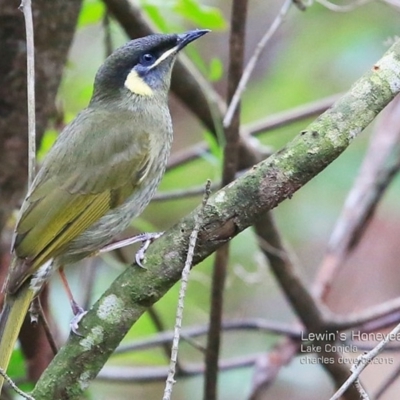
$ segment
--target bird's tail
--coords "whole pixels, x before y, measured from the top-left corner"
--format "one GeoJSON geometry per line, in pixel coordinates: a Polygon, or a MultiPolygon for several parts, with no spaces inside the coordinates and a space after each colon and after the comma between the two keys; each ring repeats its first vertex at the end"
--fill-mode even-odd
{"type": "MultiPolygon", "coordinates": [[[[2,312],[0,316],[0,368],[6,373],[11,356],[25,317],[29,308],[31,302],[34,296],[34,291],[30,288],[29,284],[25,284],[15,295],[6,294],[2,312]]],[[[5,379],[0,374],[0,394],[5,379]]]]}

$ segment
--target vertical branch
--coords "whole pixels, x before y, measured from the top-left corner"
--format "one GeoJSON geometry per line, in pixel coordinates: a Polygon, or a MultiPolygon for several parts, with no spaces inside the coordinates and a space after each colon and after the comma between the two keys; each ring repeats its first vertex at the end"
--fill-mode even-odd
{"type": "Polygon", "coordinates": [[[111,30],[110,23],[110,13],[107,7],[106,8],[103,18],[102,23],[104,30],[104,42],[105,54],[105,58],[109,56],[113,51],[114,46],[113,45],[111,30]]]}
{"type": "MultiPolygon", "coordinates": [[[[205,360],[206,367],[204,389],[204,399],[213,400],[217,399],[218,365],[220,349],[220,336],[222,316],[224,287],[229,254],[229,244],[225,244],[216,253],[213,272],[211,295],[210,319],[205,360]]],[[[229,103],[233,97],[243,72],[243,66],[245,42],[245,34],[247,10],[247,0],[234,0],[231,13],[230,58],[228,73],[228,86],[227,99],[229,103]]],[[[240,141],[239,129],[240,125],[240,102],[237,107],[232,117],[230,124],[224,127],[224,133],[226,141],[224,152],[224,160],[222,182],[223,187],[235,179],[235,174],[237,170],[240,141]]]]}
{"type": "Polygon", "coordinates": [[[232,97],[225,115],[223,122],[224,126],[230,126],[234,113],[253,71],[262,52],[269,41],[284,21],[284,19],[288,12],[292,4],[292,0],[286,0],[274,21],[259,42],[243,73],[232,97]]]}
{"type": "Polygon", "coordinates": [[[28,112],[28,187],[32,184],[35,175],[36,153],[36,131],[35,108],[35,74],[34,51],[34,33],[32,13],[31,0],[22,0],[20,8],[24,15],[26,30],[27,60],[27,90],[28,112]]]}
{"type": "Polygon", "coordinates": [[[172,343],[170,365],[163,397],[163,400],[170,400],[175,379],[174,379],[177,367],[179,343],[181,334],[182,321],[183,317],[184,303],[190,272],[193,265],[193,259],[200,228],[203,222],[204,212],[207,202],[211,193],[210,191],[211,181],[207,180],[203,199],[201,213],[196,216],[193,230],[189,238],[189,244],[186,261],[182,273],[181,286],[179,292],[179,298],[176,315],[173,341],[172,343]]]}

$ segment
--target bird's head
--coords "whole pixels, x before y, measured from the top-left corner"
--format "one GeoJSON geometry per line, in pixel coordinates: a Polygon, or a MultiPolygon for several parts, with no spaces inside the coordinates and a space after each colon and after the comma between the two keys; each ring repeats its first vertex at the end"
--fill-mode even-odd
{"type": "Polygon", "coordinates": [[[97,100],[104,100],[110,97],[127,94],[139,97],[150,97],[156,95],[167,95],[169,88],[172,68],[178,52],[191,42],[206,34],[210,30],[194,30],[181,34],[156,34],[133,40],[114,51],[105,61],[96,74],[92,101],[97,100]]]}

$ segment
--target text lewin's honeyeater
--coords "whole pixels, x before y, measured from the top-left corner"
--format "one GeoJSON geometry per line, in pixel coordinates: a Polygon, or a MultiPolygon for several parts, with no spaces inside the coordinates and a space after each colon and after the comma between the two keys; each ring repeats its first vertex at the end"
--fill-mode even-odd
{"type": "MultiPolygon", "coordinates": [[[[172,139],[172,125],[167,103],[171,72],[177,53],[189,43],[205,34],[208,30],[195,30],[184,34],[154,35],[131,41],[109,56],[96,74],[92,98],[89,105],[63,131],[46,157],[23,203],[16,226],[12,250],[13,256],[6,284],[4,305],[0,320],[0,368],[6,370],[23,321],[32,300],[38,293],[53,271],[63,265],[75,262],[94,253],[110,242],[127,227],[132,219],[140,214],[150,201],[164,173],[172,139]]],[[[0,376],[0,389],[4,381],[0,376]]]]}

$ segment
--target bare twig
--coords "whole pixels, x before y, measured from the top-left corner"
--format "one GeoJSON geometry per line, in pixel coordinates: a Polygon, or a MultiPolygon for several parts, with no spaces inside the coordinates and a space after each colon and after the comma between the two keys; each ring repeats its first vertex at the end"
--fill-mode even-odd
{"type": "Polygon", "coordinates": [[[380,399],[383,395],[397,379],[399,377],[400,373],[400,365],[398,365],[395,369],[395,370],[391,372],[374,394],[373,398],[377,400],[380,399]]]}
{"type": "MultiPolygon", "coordinates": [[[[167,201],[181,199],[189,198],[190,197],[199,196],[204,193],[204,186],[199,186],[197,187],[187,188],[183,189],[179,189],[166,192],[159,192],[153,197],[152,202],[167,201]]],[[[216,190],[221,187],[221,183],[217,182],[212,184],[210,189],[211,191],[216,190]]]]}
{"type": "Polygon", "coordinates": [[[233,116],[240,101],[242,95],[260,56],[266,45],[283,22],[285,17],[293,3],[293,0],[286,0],[277,16],[257,45],[254,52],[244,70],[231,101],[230,102],[223,121],[223,126],[226,127],[230,126],[233,116]]]}
{"type": "MultiPolygon", "coordinates": [[[[300,121],[304,119],[316,116],[327,110],[334,102],[340,98],[341,94],[337,94],[314,101],[267,117],[248,124],[241,127],[242,136],[256,135],[268,132],[275,129],[286,126],[292,123],[300,121]]],[[[193,146],[185,149],[179,152],[174,153],[170,158],[167,169],[169,170],[203,156],[209,151],[208,145],[204,142],[201,142],[193,146]]]]}
{"type": "Polygon", "coordinates": [[[7,382],[16,393],[25,399],[30,400],[35,400],[35,398],[24,392],[16,386],[14,382],[12,380],[6,373],[3,369],[0,368],[0,374],[7,382]]]}
{"type": "Polygon", "coordinates": [[[256,135],[270,131],[308,118],[317,116],[325,111],[335,103],[343,94],[339,93],[316,100],[269,116],[247,124],[242,127],[242,131],[244,135],[256,135]]]}
{"type": "Polygon", "coordinates": [[[268,352],[258,356],[256,360],[255,365],[252,383],[252,387],[249,400],[256,400],[260,398],[260,393],[275,380],[281,368],[292,360],[298,352],[299,347],[297,342],[292,340],[289,338],[285,338],[281,340],[268,352]]]}
{"type": "Polygon", "coordinates": [[[35,104],[35,73],[34,50],[34,34],[32,13],[31,0],[21,0],[20,8],[24,15],[26,30],[27,58],[27,88],[28,110],[28,187],[32,184],[35,176],[36,158],[36,127],[35,104]]]}
{"type": "Polygon", "coordinates": [[[388,334],[385,337],[377,346],[369,352],[364,354],[359,357],[359,362],[352,369],[352,374],[334,395],[329,400],[338,400],[350,387],[357,380],[358,380],[361,373],[373,359],[377,357],[383,350],[386,344],[395,338],[400,332],[400,323],[388,334]]]}
{"type": "Polygon", "coordinates": [[[104,30],[104,39],[105,57],[108,57],[113,51],[114,46],[113,45],[111,29],[110,24],[110,14],[108,8],[106,7],[102,22],[104,30]]]}
{"type": "MultiPolygon", "coordinates": [[[[207,338],[207,349],[205,357],[206,369],[204,383],[204,399],[209,400],[217,400],[218,367],[220,348],[220,335],[223,307],[223,297],[229,254],[229,243],[227,243],[217,250],[214,262],[213,270],[211,294],[210,309],[210,323],[209,332],[207,338]]],[[[248,2],[247,0],[234,0],[232,4],[231,17],[231,27],[229,47],[228,89],[227,96],[228,103],[232,100],[236,88],[243,73],[243,67],[245,44],[246,25],[248,2]]],[[[229,122],[224,127],[225,144],[224,153],[222,179],[222,185],[225,186],[235,179],[235,175],[238,169],[239,162],[240,136],[240,103],[234,110],[233,115],[229,122]]]]}
{"type": "MultiPolygon", "coordinates": [[[[177,308],[173,342],[172,341],[171,358],[169,368],[169,370],[164,393],[163,400],[170,400],[174,383],[175,372],[177,363],[178,350],[182,324],[184,303],[190,271],[192,266],[193,258],[198,236],[200,227],[202,223],[203,214],[200,212],[195,220],[195,224],[189,239],[189,244],[187,256],[184,268],[182,272],[181,287],[180,287],[178,304],[177,308]]],[[[211,192],[210,191],[211,182],[209,179],[206,184],[202,205],[202,211],[204,211],[206,205],[211,192]]]]}
{"type": "Polygon", "coordinates": [[[50,328],[50,326],[47,319],[39,297],[37,297],[37,303],[39,311],[39,316],[49,344],[54,355],[56,355],[58,351],[58,347],[55,340],[50,328]]]}
{"type": "MultiPolygon", "coordinates": [[[[156,366],[146,367],[140,366],[139,368],[131,367],[115,367],[105,366],[100,372],[97,377],[97,379],[115,382],[142,382],[165,381],[168,373],[168,367],[154,367],[156,366]]],[[[234,369],[250,367],[254,365],[257,356],[251,355],[249,356],[237,357],[227,360],[222,360],[219,365],[219,367],[222,371],[226,371],[234,369]]],[[[199,375],[204,373],[204,364],[202,363],[197,364],[185,363],[185,370],[182,376],[187,377],[199,375]]]]}
{"type": "Polygon", "coordinates": [[[359,379],[356,379],[354,383],[354,385],[360,394],[361,399],[364,400],[370,400],[370,398],[365,390],[362,385],[359,379]]]}
{"type": "Polygon", "coordinates": [[[400,8],[400,2],[397,0],[382,0],[383,2],[384,3],[397,9],[398,11],[400,8]]]}
{"type": "Polygon", "coordinates": [[[364,331],[372,331],[384,328],[397,322],[398,316],[400,309],[400,298],[396,298],[394,299],[358,312],[344,316],[340,316],[330,315],[329,320],[327,323],[327,328],[332,331],[339,330],[345,330],[356,327],[360,328],[364,331]],[[393,319],[393,315],[394,313],[397,319],[393,319]]]}
{"type": "MultiPolygon", "coordinates": [[[[241,320],[225,321],[222,324],[222,332],[234,331],[245,331],[247,330],[264,332],[270,334],[284,335],[294,339],[299,339],[302,331],[299,329],[290,325],[274,321],[270,321],[261,319],[245,319],[241,320]]],[[[161,345],[164,343],[170,343],[173,338],[173,332],[169,331],[158,333],[151,338],[146,339],[132,343],[119,346],[113,354],[117,354],[148,349],[161,345]]],[[[207,334],[208,330],[208,325],[202,326],[194,326],[182,330],[181,336],[184,338],[193,338],[207,334]]]]}
{"type": "Polygon", "coordinates": [[[338,12],[343,12],[343,13],[352,11],[373,1],[374,0],[358,0],[354,1],[347,5],[338,5],[328,0],[316,0],[317,2],[325,7],[331,11],[338,12]]]}

